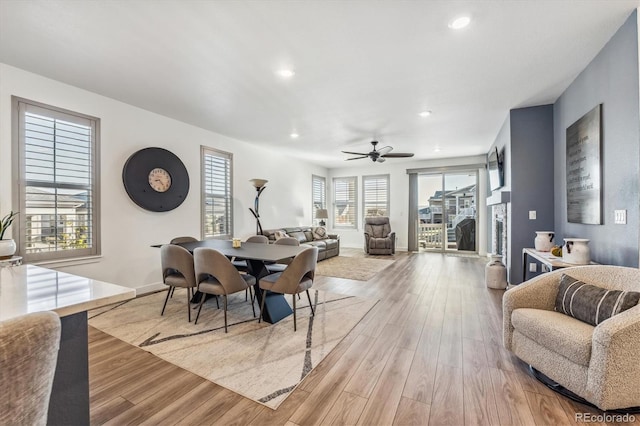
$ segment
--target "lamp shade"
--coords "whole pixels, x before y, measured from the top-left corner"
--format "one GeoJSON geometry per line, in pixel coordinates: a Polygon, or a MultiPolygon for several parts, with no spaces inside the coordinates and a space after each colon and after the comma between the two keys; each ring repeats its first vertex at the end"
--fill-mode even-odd
{"type": "Polygon", "coordinates": [[[317,219],[327,219],[328,217],[328,213],[327,209],[317,209],[315,215],[317,219]]]}
{"type": "Polygon", "coordinates": [[[269,180],[261,179],[251,179],[250,181],[254,186],[257,189],[259,189],[263,187],[268,181],[269,180]]]}

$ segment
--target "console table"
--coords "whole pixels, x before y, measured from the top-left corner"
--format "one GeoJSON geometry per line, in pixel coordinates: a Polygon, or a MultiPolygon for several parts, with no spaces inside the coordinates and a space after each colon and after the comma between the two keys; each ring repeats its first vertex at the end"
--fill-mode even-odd
{"type": "MultiPolygon", "coordinates": [[[[563,268],[579,266],[585,266],[582,265],[564,262],[561,257],[554,256],[549,252],[544,252],[538,251],[532,248],[523,248],[522,253],[522,265],[523,271],[522,282],[525,282],[527,277],[528,267],[527,261],[529,257],[533,258],[545,266],[551,271],[563,268]]],[[[597,265],[598,263],[591,261],[590,265],[597,265]]]]}

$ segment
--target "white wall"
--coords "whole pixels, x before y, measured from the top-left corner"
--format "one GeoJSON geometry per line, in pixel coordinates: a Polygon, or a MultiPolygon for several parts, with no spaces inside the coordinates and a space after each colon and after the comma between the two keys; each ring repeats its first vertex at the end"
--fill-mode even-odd
{"type": "Polygon", "coordinates": [[[102,257],[96,262],[55,267],[65,271],[131,287],[148,289],[161,281],[159,251],[149,245],[167,242],[174,236],[185,235],[200,236],[200,146],[203,145],[233,153],[234,235],[241,238],[255,233],[255,220],[247,208],[254,206],[255,189],[248,181],[252,178],[268,179],[269,183],[260,198],[261,221],[264,228],[311,224],[311,175],[327,176],[327,169],[283,156],[277,152],[236,140],[99,95],[12,67],[0,63],[0,188],[0,214],[4,215],[12,208],[11,157],[11,96],[13,95],[101,118],[100,158],[101,162],[101,221],[102,257]],[[191,186],[188,197],[182,205],[170,212],[154,213],[141,209],[128,198],[122,183],[122,168],[128,157],[137,150],[151,146],[162,147],[175,153],[185,164],[189,172],[191,186]]]}
{"type": "MultiPolygon", "coordinates": [[[[398,250],[407,250],[408,238],[409,180],[407,169],[434,168],[486,163],[486,155],[479,156],[408,162],[389,160],[384,163],[374,163],[366,159],[361,160],[362,167],[348,167],[336,169],[330,169],[327,184],[328,206],[332,205],[332,199],[333,177],[358,176],[358,229],[330,229],[341,236],[341,247],[353,247],[362,248],[364,244],[362,210],[362,176],[384,174],[390,174],[390,219],[391,227],[396,233],[396,245],[398,250]]],[[[486,212],[486,173],[483,167],[479,173],[478,192],[478,230],[478,248],[481,255],[486,254],[486,220],[483,216],[486,212]]],[[[333,225],[331,217],[328,222],[329,227],[333,225]]]]}

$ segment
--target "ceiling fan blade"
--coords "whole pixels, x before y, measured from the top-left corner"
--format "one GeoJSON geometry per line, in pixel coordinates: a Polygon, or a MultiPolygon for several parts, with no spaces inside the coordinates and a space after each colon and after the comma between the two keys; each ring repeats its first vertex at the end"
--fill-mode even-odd
{"type": "Polygon", "coordinates": [[[340,151],[343,153],[353,155],[366,156],[369,154],[367,153],[352,152],[348,151],[340,151]]]}
{"type": "Polygon", "coordinates": [[[361,159],[368,158],[368,155],[362,155],[362,156],[350,158],[345,159],[345,161],[361,159]]]}
{"type": "Polygon", "coordinates": [[[386,146],[377,150],[380,155],[385,155],[392,151],[394,149],[390,146],[386,146]]]}
{"type": "Polygon", "coordinates": [[[397,158],[412,157],[415,155],[412,153],[391,153],[383,155],[380,157],[393,158],[397,158]]]}
{"type": "Polygon", "coordinates": [[[386,161],[385,158],[381,157],[379,157],[376,161],[376,162],[381,163],[385,162],[386,161]]]}

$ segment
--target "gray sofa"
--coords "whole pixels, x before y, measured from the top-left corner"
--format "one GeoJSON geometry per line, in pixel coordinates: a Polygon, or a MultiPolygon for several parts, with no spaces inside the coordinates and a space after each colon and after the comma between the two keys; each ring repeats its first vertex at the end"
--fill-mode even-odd
{"type": "Polygon", "coordinates": [[[263,230],[263,235],[267,237],[271,243],[275,242],[277,232],[285,232],[289,237],[297,238],[301,245],[303,244],[313,246],[318,248],[318,260],[322,260],[339,255],[340,247],[339,235],[325,233],[326,229],[322,227],[302,226],[304,227],[295,227],[272,229],[263,230]]]}

